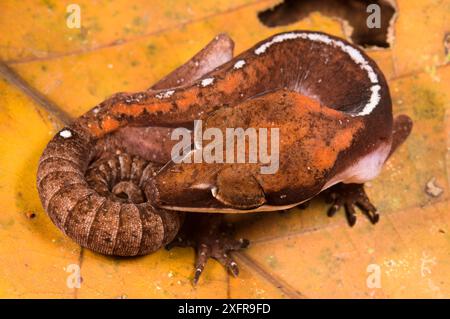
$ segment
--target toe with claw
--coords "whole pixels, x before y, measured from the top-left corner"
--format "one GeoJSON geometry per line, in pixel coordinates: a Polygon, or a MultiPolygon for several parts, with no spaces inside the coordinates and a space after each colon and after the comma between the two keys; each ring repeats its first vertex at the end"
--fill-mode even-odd
{"type": "Polygon", "coordinates": [[[239,250],[248,246],[250,242],[246,239],[241,239],[237,240],[233,238],[229,227],[224,224],[222,218],[221,214],[189,214],[186,219],[182,229],[176,239],[166,246],[167,250],[173,247],[193,247],[196,251],[196,264],[193,284],[197,284],[209,258],[215,259],[219,262],[234,276],[239,275],[239,269],[237,264],[230,255],[230,252],[239,250]]]}
{"type": "Polygon", "coordinates": [[[339,183],[326,191],[326,202],[333,204],[328,210],[328,216],[331,217],[342,207],[344,207],[348,224],[353,227],[356,222],[356,213],[355,206],[359,208],[372,224],[376,224],[379,220],[379,215],[375,206],[371,203],[364,190],[363,184],[347,184],[339,183]]]}

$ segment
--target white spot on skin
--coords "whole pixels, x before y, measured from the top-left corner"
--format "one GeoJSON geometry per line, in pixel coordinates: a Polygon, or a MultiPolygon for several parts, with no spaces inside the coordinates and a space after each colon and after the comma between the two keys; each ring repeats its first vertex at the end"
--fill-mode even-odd
{"type": "Polygon", "coordinates": [[[215,197],[217,196],[217,187],[213,187],[211,190],[211,192],[214,198],[215,197]]]}
{"type": "Polygon", "coordinates": [[[171,97],[175,92],[174,90],[167,90],[169,91],[161,92],[155,95],[155,97],[159,99],[163,99],[171,97]]]}
{"type": "Polygon", "coordinates": [[[65,139],[68,138],[72,137],[72,135],[71,131],[70,131],[66,129],[66,130],[61,131],[59,134],[59,135],[65,139]]]}
{"type": "Polygon", "coordinates": [[[266,50],[274,44],[284,42],[282,41],[297,39],[299,38],[316,42],[318,42],[340,48],[344,52],[349,55],[350,58],[364,70],[366,71],[369,79],[374,85],[370,88],[371,92],[371,96],[368,104],[365,105],[361,112],[351,115],[354,116],[363,116],[371,113],[379,103],[381,98],[379,92],[381,88],[378,84],[378,79],[377,75],[369,63],[364,57],[359,50],[336,39],[333,39],[326,35],[315,33],[300,33],[292,32],[278,35],[274,37],[269,41],[258,47],[254,52],[257,55],[263,54],[266,50]]]}
{"type": "Polygon", "coordinates": [[[191,187],[194,189],[209,189],[211,188],[211,184],[205,183],[202,183],[194,185],[191,187]]]}
{"type": "Polygon", "coordinates": [[[234,69],[239,69],[243,67],[246,63],[245,60],[241,60],[237,61],[234,65],[234,69]]]}
{"type": "Polygon", "coordinates": [[[202,87],[205,87],[210,85],[214,82],[214,78],[206,78],[202,80],[201,83],[202,87]]]}

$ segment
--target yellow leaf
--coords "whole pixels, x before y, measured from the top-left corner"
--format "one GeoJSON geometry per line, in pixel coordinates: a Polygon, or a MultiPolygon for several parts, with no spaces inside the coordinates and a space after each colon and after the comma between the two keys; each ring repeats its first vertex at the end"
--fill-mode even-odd
{"type": "Polygon", "coordinates": [[[36,188],[36,177],[37,163],[42,150],[51,136],[55,134],[55,130],[48,118],[48,114],[38,107],[19,91],[1,78],[0,83],[0,161],[0,199],[2,206],[0,217],[0,266],[0,298],[43,298],[47,297],[70,298],[74,297],[74,290],[69,288],[66,284],[68,273],[64,270],[68,265],[77,263],[81,249],[63,234],[51,223],[43,210],[39,200],[36,188]]]}
{"type": "MultiPolygon", "coordinates": [[[[232,278],[217,261],[210,260],[196,288],[192,286],[194,251],[190,249],[161,250],[151,255],[129,259],[106,257],[81,248],[56,229],[42,209],[35,186],[37,162],[41,152],[60,124],[50,120],[47,112],[14,86],[0,78],[0,197],[2,204],[0,223],[0,297],[72,298],[254,298],[351,297],[355,298],[450,297],[449,236],[450,206],[449,197],[450,65],[445,65],[444,38],[450,10],[448,0],[398,0],[393,47],[386,49],[369,50],[368,54],[380,65],[389,83],[395,114],[406,113],[415,120],[412,135],[388,161],[379,177],[367,185],[367,193],[381,213],[380,223],[374,227],[360,215],[355,228],[348,228],[342,211],[333,218],[326,217],[326,206],[321,198],[314,199],[307,209],[296,208],[284,213],[252,214],[226,217],[236,224],[237,236],[251,239],[251,247],[234,255],[242,270],[238,278],[232,278]],[[81,266],[81,288],[69,287],[70,265],[81,266]],[[379,267],[381,287],[369,287],[370,266],[379,267]],[[430,180],[444,192],[436,197],[425,191],[430,180]]],[[[270,29],[258,21],[257,13],[278,4],[279,0],[161,1],[77,1],[81,10],[81,29],[69,29],[66,23],[68,1],[48,0],[18,3],[10,0],[0,3],[0,57],[32,86],[75,118],[116,92],[143,90],[187,60],[219,33],[226,32],[235,40],[237,54],[274,33],[296,29],[317,30],[344,37],[341,22],[316,12],[290,25],[270,29]]]]}

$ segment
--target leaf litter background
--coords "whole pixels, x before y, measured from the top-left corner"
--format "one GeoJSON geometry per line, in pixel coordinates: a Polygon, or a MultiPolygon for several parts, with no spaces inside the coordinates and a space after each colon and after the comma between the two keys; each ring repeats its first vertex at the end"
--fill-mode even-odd
{"type": "MultiPolygon", "coordinates": [[[[406,113],[413,118],[415,125],[412,135],[385,166],[381,176],[367,186],[367,191],[381,213],[380,223],[374,227],[361,217],[354,228],[348,228],[342,211],[333,218],[326,217],[326,206],[318,198],[305,210],[293,209],[288,212],[255,215],[233,218],[238,234],[252,240],[250,249],[234,254],[242,273],[234,279],[215,261],[209,261],[206,270],[197,287],[191,286],[194,258],[194,250],[178,248],[139,258],[121,259],[102,256],[81,248],[66,237],[52,224],[41,207],[35,185],[37,161],[46,143],[63,124],[61,119],[10,81],[12,75],[2,66],[0,76],[0,297],[63,298],[307,298],[345,297],[366,298],[435,298],[450,297],[450,205],[449,201],[450,103],[450,57],[445,49],[445,38],[450,30],[450,0],[398,0],[391,48],[366,51],[379,64],[389,81],[395,113],[406,113]],[[67,287],[69,264],[80,264],[82,283],[79,289],[67,287]],[[366,283],[370,263],[381,268],[381,288],[369,288],[366,283]]],[[[288,26],[269,28],[259,22],[257,13],[279,4],[278,0],[164,1],[76,1],[81,7],[82,29],[67,29],[65,22],[67,1],[7,1],[0,3],[0,59],[32,87],[72,117],[76,117],[116,91],[141,91],[188,59],[218,33],[227,32],[236,42],[236,54],[276,32],[298,29],[317,30],[344,37],[342,21],[315,12],[303,19],[288,26]]]]}

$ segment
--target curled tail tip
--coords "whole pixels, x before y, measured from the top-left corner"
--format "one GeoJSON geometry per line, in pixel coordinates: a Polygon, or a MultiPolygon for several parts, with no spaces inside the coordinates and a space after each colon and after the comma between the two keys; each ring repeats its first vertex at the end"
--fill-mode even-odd
{"type": "Polygon", "coordinates": [[[411,132],[413,127],[413,121],[408,115],[402,114],[395,117],[393,126],[392,137],[392,143],[391,150],[389,156],[391,156],[398,147],[407,139],[411,132]]]}
{"type": "Polygon", "coordinates": [[[405,139],[411,133],[413,126],[413,122],[411,118],[407,115],[405,114],[401,114],[397,116],[396,116],[394,120],[394,127],[393,129],[394,135],[401,131],[402,131],[405,136],[405,139]]]}

